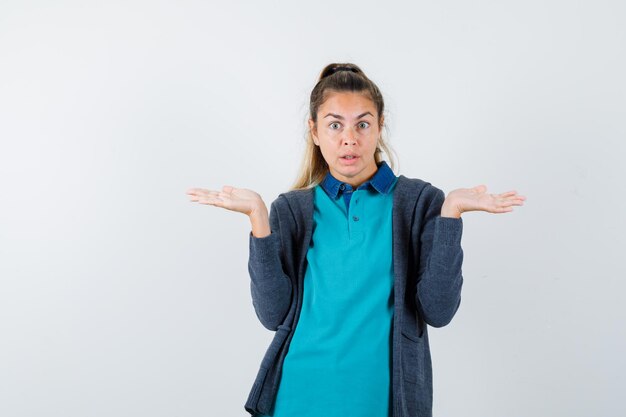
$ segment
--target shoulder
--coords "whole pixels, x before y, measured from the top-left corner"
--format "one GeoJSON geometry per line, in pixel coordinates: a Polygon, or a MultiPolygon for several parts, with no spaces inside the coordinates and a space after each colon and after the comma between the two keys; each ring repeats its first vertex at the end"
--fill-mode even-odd
{"type": "Polygon", "coordinates": [[[292,190],[285,192],[279,194],[271,204],[270,213],[272,213],[285,221],[291,221],[298,223],[307,218],[307,216],[313,212],[313,202],[314,188],[308,188],[310,189],[298,190],[292,190]]]}
{"type": "Polygon", "coordinates": [[[304,189],[292,190],[285,192],[279,194],[272,204],[275,204],[279,206],[297,206],[311,204],[313,203],[314,186],[313,188],[304,189]]]}
{"type": "Polygon", "coordinates": [[[429,203],[434,199],[445,195],[442,190],[428,181],[418,178],[410,178],[403,175],[399,175],[395,192],[412,196],[417,199],[418,204],[423,203],[429,203]]]}

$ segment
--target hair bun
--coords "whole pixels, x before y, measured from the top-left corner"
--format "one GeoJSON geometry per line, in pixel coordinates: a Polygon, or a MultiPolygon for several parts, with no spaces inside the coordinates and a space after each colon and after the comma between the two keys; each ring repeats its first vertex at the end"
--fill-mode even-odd
{"type": "Polygon", "coordinates": [[[353,72],[358,73],[358,71],[356,68],[344,66],[338,66],[333,68],[333,73],[335,73],[341,71],[349,71],[353,72]]]}
{"type": "Polygon", "coordinates": [[[363,72],[357,65],[349,63],[333,63],[335,64],[330,64],[325,67],[319,77],[320,80],[341,71],[345,71],[352,72],[356,74],[363,74],[363,72]]]}

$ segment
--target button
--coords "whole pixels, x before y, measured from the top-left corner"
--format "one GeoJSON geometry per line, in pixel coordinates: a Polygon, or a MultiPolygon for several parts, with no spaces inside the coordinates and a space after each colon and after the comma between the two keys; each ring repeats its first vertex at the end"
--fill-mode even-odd
{"type": "Polygon", "coordinates": [[[353,221],[359,221],[359,217],[355,216],[353,216],[353,221]]]}
{"type": "Polygon", "coordinates": [[[359,199],[355,199],[355,204],[358,204],[359,199]]]}
{"type": "Polygon", "coordinates": [[[345,188],[345,185],[343,184],[341,184],[339,188],[342,190],[346,189],[345,188]]]}

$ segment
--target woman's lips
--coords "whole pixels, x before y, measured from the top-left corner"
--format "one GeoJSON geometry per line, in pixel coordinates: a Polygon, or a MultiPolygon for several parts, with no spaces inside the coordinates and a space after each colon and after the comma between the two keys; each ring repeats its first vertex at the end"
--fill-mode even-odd
{"type": "Polygon", "coordinates": [[[346,165],[350,165],[355,164],[359,157],[355,157],[357,156],[354,157],[350,159],[344,157],[340,158],[343,162],[346,165]]]}

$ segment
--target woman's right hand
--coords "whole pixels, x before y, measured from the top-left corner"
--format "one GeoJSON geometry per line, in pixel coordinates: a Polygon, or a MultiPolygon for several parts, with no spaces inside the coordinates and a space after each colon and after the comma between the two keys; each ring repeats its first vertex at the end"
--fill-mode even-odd
{"type": "Polygon", "coordinates": [[[243,213],[250,216],[257,212],[263,212],[267,213],[267,208],[260,195],[251,190],[226,185],[222,187],[222,191],[209,190],[200,188],[191,188],[186,192],[190,197],[192,202],[194,201],[203,204],[211,205],[224,208],[229,210],[243,213]]]}

